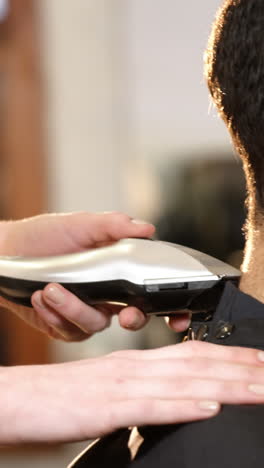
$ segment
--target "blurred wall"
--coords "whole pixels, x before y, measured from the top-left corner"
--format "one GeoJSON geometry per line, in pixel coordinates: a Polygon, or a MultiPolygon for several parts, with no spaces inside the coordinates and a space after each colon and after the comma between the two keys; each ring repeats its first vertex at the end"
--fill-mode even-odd
{"type": "Polygon", "coordinates": [[[126,20],[127,62],[131,100],[131,108],[135,129],[134,133],[138,149],[143,157],[158,158],[165,154],[177,154],[181,158],[181,151],[193,152],[194,156],[198,146],[221,146],[226,144],[227,138],[222,126],[217,119],[213,119],[209,112],[209,102],[207,89],[203,79],[203,54],[206,46],[211,23],[218,6],[222,4],[220,0],[186,1],[178,0],[138,0],[132,1],[126,0],[126,20]]]}
{"type": "Polygon", "coordinates": [[[50,209],[55,210],[70,210],[83,209],[98,210],[121,209],[136,215],[151,216],[151,204],[158,202],[155,192],[155,163],[175,155],[179,158],[191,149],[194,158],[199,147],[220,147],[228,144],[228,138],[222,124],[213,111],[209,112],[209,98],[203,78],[203,54],[212,20],[220,0],[204,0],[200,2],[184,2],[178,0],[48,0],[40,0],[44,65],[47,82],[47,132],[49,139],[50,165],[50,209]],[[135,197],[135,186],[141,197],[135,197]]]}
{"type": "Polygon", "coordinates": [[[44,67],[47,83],[47,133],[49,140],[50,164],[50,210],[98,210],[125,209],[122,186],[122,166],[127,156],[125,149],[127,145],[126,104],[122,102],[122,87],[126,84],[119,45],[119,28],[123,13],[123,2],[114,0],[40,0],[42,28],[44,67]]]}

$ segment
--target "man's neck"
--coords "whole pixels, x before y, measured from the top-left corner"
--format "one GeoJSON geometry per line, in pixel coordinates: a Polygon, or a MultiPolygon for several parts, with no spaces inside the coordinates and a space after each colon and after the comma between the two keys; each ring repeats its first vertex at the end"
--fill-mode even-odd
{"type": "Polygon", "coordinates": [[[264,224],[260,224],[260,227],[257,229],[250,228],[248,232],[247,240],[246,244],[244,260],[242,267],[242,275],[239,287],[240,290],[245,293],[250,295],[264,304],[264,224]]]}

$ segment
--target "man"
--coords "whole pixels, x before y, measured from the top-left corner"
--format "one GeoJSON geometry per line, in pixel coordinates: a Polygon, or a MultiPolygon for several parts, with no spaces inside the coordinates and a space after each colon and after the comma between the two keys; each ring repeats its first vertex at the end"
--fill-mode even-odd
{"type": "MultiPolygon", "coordinates": [[[[243,162],[248,191],[248,218],[246,228],[246,245],[240,285],[238,291],[233,285],[227,285],[220,302],[212,318],[208,317],[192,323],[193,334],[197,340],[202,340],[217,344],[226,345],[230,353],[233,346],[250,347],[264,350],[264,152],[264,0],[226,0],[219,12],[212,32],[206,56],[206,74],[210,91],[214,101],[231,134],[233,142],[243,162]]],[[[111,466],[141,468],[190,468],[194,467],[227,468],[235,467],[244,468],[258,468],[263,465],[264,455],[264,405],[228,405],[214,418],[182,425],[150,427],[145,427],[117,434],[102,440],[85,453],[74,466],[91,468],[108,466],[107,459],[111,458],[111,466]]],[[[235,394],[235,388],[230,388],[228,378],[225,384],[226,395],[235,394]]],[[[264,385],[254,385],[254,391],[260,396],[264,394],[264,385]]],[[[208,348],[208,357],[213,357],[212,348],[208,348]]],[[[208,370],[209,385],[211,370],[209,365],[208,370]]],[[[199,386],[195,389],[199,394],[199,386]]],[[[197,351],[200,349],[197,341],[197,351]]]]}

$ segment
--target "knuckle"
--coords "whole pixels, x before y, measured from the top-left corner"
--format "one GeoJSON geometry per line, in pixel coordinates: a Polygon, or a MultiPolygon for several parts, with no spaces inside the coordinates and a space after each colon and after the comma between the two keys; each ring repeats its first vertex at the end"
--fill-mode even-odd
{"type": "Polygon", "coordinates": [[[226,350],[227,354],[230,358],[230,359],[236,361],[240,356],[241,358],[241,350],[239,348],[235,347],[231,347],[226,350]]]}
{"type": "Polygon", "coordinates": [[[130,217],[126,214],[120,211],[115,211],[113,212],[112,213],[113,217],[114,217],[119,220],[122,221],[126,221],[130,219],[130,217]]]}
{"type": "Polygon", "coordinates": [[[114,358],[125,360],[131,359],[135,359],[140,356],[140,351],[132,350],[117,350],[119,351],[115,351],[108,355],[114,358]]]}
{"type": "Polygon", "coordinates": [[[79,299],[76,300],[78,301],[71,300],[68,304],[67,302],[67,307],[63,309],[64,314],[76,324],[78,324],[77,325],[82,323],[82,318],[84,311],[84,309],[83,304],[79,302],[79,299]]]}
{"type": "Polygon", "coordinates": [[[231,359],[236,361],[241,359],[242,358],[245,360],[251,361],[253,359],[255,360],[256,355],[256,351],[252,349],[239,347],[233,347],[229,349],[228,348],[229,355],[231,359]]]}
{"type": "Polygon", "coordinates": [[[183,351],[187,352],[191,350],[191,342],[189,341],[184,341],[186,342],[182,342],[175,345],[172,345],[170,348],[171,351],[180,350],[185,350],[183,351]]]}
{"type": "Polygon", "coordinates": [[[81,324],[81,321],[85,323],[86,328],[87,328],[92,332],[98,332],[103,330],[107,328],[111,325],[111,317],[99,311],[99,315],[98,312],[88,306],[80,312],[79,319],[81,324]],[[89,321],[86,320],[86,316],[91,316],[90,317],[89,321]],[[93,318],[93,312],[97,314],[93,318]],[[89,315],[88,314],[87,312],[89,312],[89,315]]]}
{"type": "Polygon", "coordinates": [[[129,357],[129,351],[123,350],[119,350],[117,351],[112,352],[107,356],[109,356],[116,362],[122,362],[124,360],[126,361],[129,357]]]}
{"type": "Polygon", "coordinates": [[[79,302],[66,313],[68,318],[70,313],[71,315],[70,319],[78,326],[88,333],[95,333],[101,331],[110,326],[111,322],[111,318],[103,313],[97,311],[91,307],[78,301],[79,302]]]}
{"type": "Polygon", "coordinates": [[[183,347],[184,345],[192,355],[197,355],[200,351],[203,346],[203,344],[202,342],[193,340],[194,341],[190,341],[183,343],[183,347]]]}
{"type": "Polygon", "coordinates": [[[126,356],[127,351],[119,350],[117,351],[115,351],[108,354],[108,358],[110,358],[116,360],[125,358],[126,356]]]}

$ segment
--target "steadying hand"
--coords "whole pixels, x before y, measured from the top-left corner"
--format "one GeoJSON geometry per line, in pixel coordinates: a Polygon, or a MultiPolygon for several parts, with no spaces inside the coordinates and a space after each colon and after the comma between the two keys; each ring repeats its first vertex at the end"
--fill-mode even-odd
{"type": "Polygon", "coordinates": [[[102,357],[74,362],[41,366],[24,366],[4,367],[0,369],[1,387],[0,412],[1,416],[0,444],[14,444],[34,442],[66,442],[92,439],[120,428],[135,425],[146,425],[180,423],[210,418],[218,413],[222,404],[264,404],[264,394],[263,353],[252,349],[229,347],[194,341],[158,349],[139,351],[119,351],[102,357]]]}

